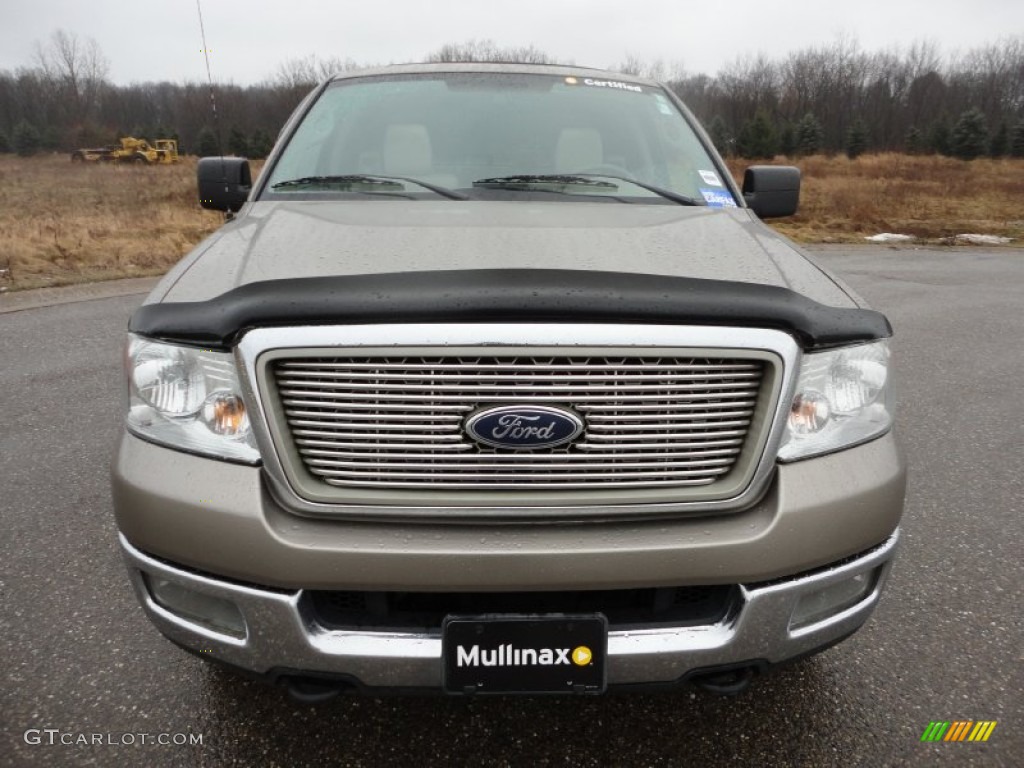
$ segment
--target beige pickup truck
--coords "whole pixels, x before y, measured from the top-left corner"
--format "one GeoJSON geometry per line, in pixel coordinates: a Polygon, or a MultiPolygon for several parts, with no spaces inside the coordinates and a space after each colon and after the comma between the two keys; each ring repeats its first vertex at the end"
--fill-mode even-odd
{"type": "Polygon", "coordinates": [[[742,690],[758,672],[838,643],[865,623],[878,601],[896,550],[905,483],[905,465],[894,438],[888,321],[760,219],[794,213],[801,183],[795,167],[754,166],[737,187],[702,129],[669,88],[643,79],[575,67],[435,63],[352,72],[323,83],[297,108],[255,184],[244,158],[206,158],[198,165],[200,201],[231,219],[170,271],[131,319],[126,351],[127,411],[112,474],[116,518],[129,575],[145,611],[160,631],[184,649],[285,686],[311,702],[344,691],[444,691],[453,695],[569,693],[694,684],[725,693],[742,690]]]}

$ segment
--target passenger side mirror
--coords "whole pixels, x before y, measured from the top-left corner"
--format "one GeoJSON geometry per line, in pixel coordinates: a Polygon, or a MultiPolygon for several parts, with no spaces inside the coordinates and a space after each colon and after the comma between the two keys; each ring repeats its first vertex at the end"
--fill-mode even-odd
{"type": "Polygon", "coordinates": [[[206,157],[199,160],[197,168],[197,176],[199,199],[200,204],[203,208],[228,212],[237,212],[247,200],[252,187],[251,170],[247,159],[235,157],[206,157]]]}
{"type": "Polygon", "coordinates": [[[745,170],[742,191],[747,204],[761,219],[789,216],[797,212],[801,179],[800,169],[790,166],[751,166],[745,170]]]}

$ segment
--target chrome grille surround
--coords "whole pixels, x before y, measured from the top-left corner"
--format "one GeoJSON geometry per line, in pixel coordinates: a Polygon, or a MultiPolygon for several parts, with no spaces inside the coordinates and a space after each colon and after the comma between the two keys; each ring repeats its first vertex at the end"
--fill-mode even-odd
{"type": "Polygon", "coordinates": [[[497,519],[600,517],[730,509],[749,503],[763,490],[772,470],[786,403],[790,399],[799,351],[788,334],[762,329],[622,325],[430,324],[257,329],[246,334],[236,353],[246,373],[247,400],[260,403],[250,411],[272,488],[290,507],[304,513],[378,518],[382,516],[497,519]],[[588,429],[570,445],[536,451],[511,451],[478,446],[462,433],[463,419],[481,408],[507,404],[568,406],[584,417],[588,429]]]}

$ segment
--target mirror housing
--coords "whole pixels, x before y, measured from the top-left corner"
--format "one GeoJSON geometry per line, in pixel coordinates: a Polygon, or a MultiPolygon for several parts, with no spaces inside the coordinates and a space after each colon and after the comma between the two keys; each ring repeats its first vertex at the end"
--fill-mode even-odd
{"type": "Polygon", "coordinates": [[[197,175],[199,202],[203,208],[228,212],[237,212],[247,200],[252,187],[251,170],[247,159],[236,157],[205,157],[198,160],[197,175]]]}
{"type": "Polygon", "coordinates": [[[789,216],[795,214],[798,208],[801,177],[800,169],[792,166],[762,166],[750,166],[745,170],[742,192],[747,205],[761,219],[789,216]]]}

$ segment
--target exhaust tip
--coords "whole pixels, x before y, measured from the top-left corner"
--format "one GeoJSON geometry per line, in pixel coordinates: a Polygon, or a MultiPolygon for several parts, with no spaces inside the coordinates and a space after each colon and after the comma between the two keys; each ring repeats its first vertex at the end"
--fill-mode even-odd
{"type": "Polygon", "coordinates": [[[352,685],[344,682],[332,680],[306,677],[288,677],[284,682],[289,695],[295,700],[304,704],[318,704],[326,702],[340,695],[353,689],[352,685]]]}
{"type": "Polygon", "coordinates": [[[706,691],[720,695],[731,696],[740,694],[747,689],[758,672],[758,668],[754,666],[746,666],[733,669],[700,674],[691,678],[691,682],[706,691]]]}

